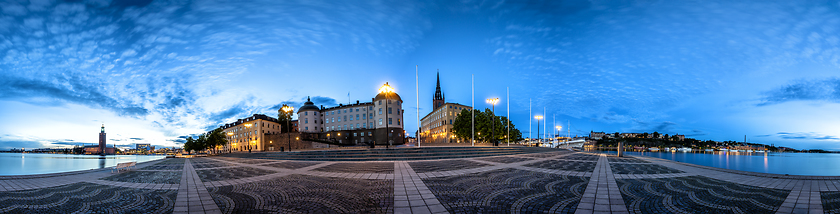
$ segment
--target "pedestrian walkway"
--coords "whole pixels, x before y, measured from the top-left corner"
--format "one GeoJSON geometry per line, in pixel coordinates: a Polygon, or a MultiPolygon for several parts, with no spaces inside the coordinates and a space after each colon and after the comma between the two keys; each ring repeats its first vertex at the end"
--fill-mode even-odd
{"type": "MultiPolygon", "coordinates": [[[[467,158],[382,161],[309,161],[250,158],[244,155],[183,159],[167,159],[138,164],[137,169],[113,174],[108,169],[30,176],[0,176],[0,212],[54,212],[228,213],[267,212],[294,213],[516,213],[681,213],[711,212],[720,213],[840,213],[840,177],[790,176],[735,171],[695,165],[647,157],[621,157],[564,150],[535,150],[531,153],[490,156],[479,155],[467,158]]],[[[263,154],[253,157],[267,157],[263,154]]]]}

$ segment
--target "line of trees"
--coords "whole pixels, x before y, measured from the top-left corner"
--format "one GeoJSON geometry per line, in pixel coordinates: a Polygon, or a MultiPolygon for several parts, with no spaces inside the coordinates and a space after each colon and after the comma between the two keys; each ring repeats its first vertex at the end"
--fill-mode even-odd
{"type": "Polygon", "coordinates": [[[227,139],[225,138],[223,130],[221,128],[217,128],[207,133],[199,135],[196,138],[190,137],[187,138],[183,148],[189,153],[192,153],[192,151],[201,151],[209,149],[213,149],[216,153],[216,146],[222,146],[227,144],[227,139]]]}
{"type": "MultiPolygon", "coordinates": [[[[486,108],[483,112],[474,109],[475,115],[475,139],[479,142],[485,142],[492,143],[494,140],[498,142],[506,142],[508,138],[508,124],[510,124],[510,134],[509,138],[511,142],[517,142],[523,140],[521,132],[517,129],[515,127],[513,123],[508,123],[508,117],[494,115],[492,111],[486,108]],[[493,125],[492,123],[495,123],[495,130],[491,132],[493,125]]],[[[456,137],[468,140],[472,137],[472,115],[470,111],[466,109],[463,109],[456,118],[453,124],[453,131],[456,137]]]]}

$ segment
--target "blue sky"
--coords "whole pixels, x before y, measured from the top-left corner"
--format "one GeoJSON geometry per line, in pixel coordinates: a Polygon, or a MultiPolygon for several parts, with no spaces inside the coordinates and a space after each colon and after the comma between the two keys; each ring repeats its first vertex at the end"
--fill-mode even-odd
{"type": "Polygon", "coordinates": [[[356,100],[371,100],[379,86],[388,81],[405,100],[406,130],[416,130],[415,66],[419,67],[420,116],[430,112],[436,69],[440,69],[442,87],[448,101],[470,105],[470,76],[475,75],[476,107],[489,108],[483,99],[500,96],[499,114],[505,114],[510,103],[513,123],[528,136],[530,99],[535,115],[546,111],[547,123],[571,123],[571,135],[586,135],[589,131],[677,133],[703,140],[741,140],[799,148],[840,149],[840,32],[840,4],[834,1],[476,1],[206,1],[184,2],[144,1],[88,1],[60,2],[46,1],[3,1],[0,5],[0,114],[0,149],[66,146],[97,142],[99,127],[104,122],[111,143],[126,145],[141,143],[176,147],[185,137],[255,113],[276,116],[277,106],[284,103],[299,106],[308,95],[319,105],[331,106],[356,100]],[[510,101],[505,96],[506,86],[510,88],[510,101]]]}

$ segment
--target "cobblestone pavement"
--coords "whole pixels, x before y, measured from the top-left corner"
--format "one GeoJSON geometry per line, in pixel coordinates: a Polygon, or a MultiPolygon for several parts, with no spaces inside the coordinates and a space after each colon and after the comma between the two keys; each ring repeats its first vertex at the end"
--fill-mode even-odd
{"type": "Polygon", "coordinates": [[[501,163],[512,163],[525,161],[532,160],[534,160],[530,158],[516,157],[501,156],[503,157],[495,157],[479,158],[476,160],[480,160],[487,161],[501,163]]]}
{"type": "Polygon", "coordinates": [[[298,169],[302,168],[316,165],[321,163],[323,162],[307,161],[285,161],[283,162],[277,163],[263,164],[263,166],[275,167],[276,168],[294,169],[298,169]]]}
{"type": "Polygon", "coordinates": [[[441,171],[446,171],[464,169],[478,168],[479,167],[489,166],[491,165],[471,161],[467,160],[443,160],[439,161],[426,161],[412,162],[408,162],[411,167],[415,172],[419,173],[441,171]]]}
{"type": "Polygon", "coordinates": [[[636,158],[628,157],[608,157],[608,161],[611,163],[650,163],[650,162],[642,160],[636,158]]]}
{"type": "Polygon", "coordinates": [[[826,213],[840,213],[840,191],[824,191],[826,192],[821,192],[821,201],[823,209],[826,213]]]}
{"type": "Polygon", "coordinates": [[[530,167],[534,167],[539,168],[560,170],[571,171],[588,172],[592,172],[596,166],[595,162],[574,161],[558,160],[547,160],[542,162],[532,163],[524,166],[530,167]]]}
{"type": "Polygon", "coordinates": [[[330,178],[302,175],[291,175],[272,180],[212,188],[208,190],[223,213],[387,213],[393,210],[393,180],[375,180],[330,178]]]}
{"type": "Polygon", "coordinates": [[[336,172],[359,173],[394,173],[394,166],[393,162],[357,162],[355,163],[335,163],[322,167],[315,169],[316,171],[331,172],[336,172]]]}
{"type": "Polygon", "coordinates": [[[685,177],[656,179],[622,180],[616,180],[619,186],[627,208],[632,213],[774,213],[791,191],[754,187],[698,176],[685,177]]]}
{"type": "Polygon", "coordinates": [[[452,213],[570,213],[574,212],[588,182],[587,178],[556,175],[512,169],[503,169],[479,173],[455,176],[423,179],[423,181],[446,209],[452,213]]]}
{"type": "Polygon", "coordinates": [[[684,172],[674,169],[673,169],[659,165],[653,164],[629,164],[615,163],[611,163],[610,165],[614,174],[657,174],[678,173],[682,173],[684,172]]]}
{"type": "Polygon", "coordinates": [[[210,181],[216,181],[237,179],[258,176],[271,174],[276,172],[257,168],[245,167],[236,167],[232,168],[226,168],[203,170],[195,170],[200,179],[205,182],[210,181]]]}
{"type": "Polygon", "coordinates": [[[54,187],[31,190],[0,192],[0,213],[121,213],[172,213],[177,190],[154,190],[117,187],[80,182],[78,183],[54,187]]]}
{"type": "Polygon", "coordinates": [[[108,169],[28,176],[0,176],[0,213],[155,213],[418,213],[728,213],[840,213],[840,177],[790,176],[745,172],[701,166],[641,156],[628,157],[557,150],[550,152],[471,158],[415,161],[296,161],[255,159],[271,153],[256,153],[252,156],[237,153],[234,157],[218,156],[203,158],[157,160],[138,164],[136,169],[112,174],[108,169]]]}
{"type": "Polygon", "coordinates": [[[103,180],[124,182],[137,183],[144,183],[167,184],[177,184],[180,182],[182,171],[129,171],[106,177],[101,179],[103,180]]]}

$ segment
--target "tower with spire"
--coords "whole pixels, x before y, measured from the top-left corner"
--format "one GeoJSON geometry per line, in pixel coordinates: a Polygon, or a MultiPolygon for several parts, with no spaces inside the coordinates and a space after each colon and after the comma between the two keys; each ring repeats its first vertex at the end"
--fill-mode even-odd
{"type": "Polygon", "coordinates": [[[104,130],[104,122],[101,127],[101,131],[99,134],[99,150],[101,153],[101,155],[105,155],[106,153],[106,134],[104,130]]]}
{"type": "Polygon", "coordinates": [[[433,109],[435,110],[439,108],[444,105],[445,101],[445,99],[443,93],[442,93],[440,85],[439,71],[438,69],[437,76],[437,80],[436,89],[433,100],[433,109]]]}

